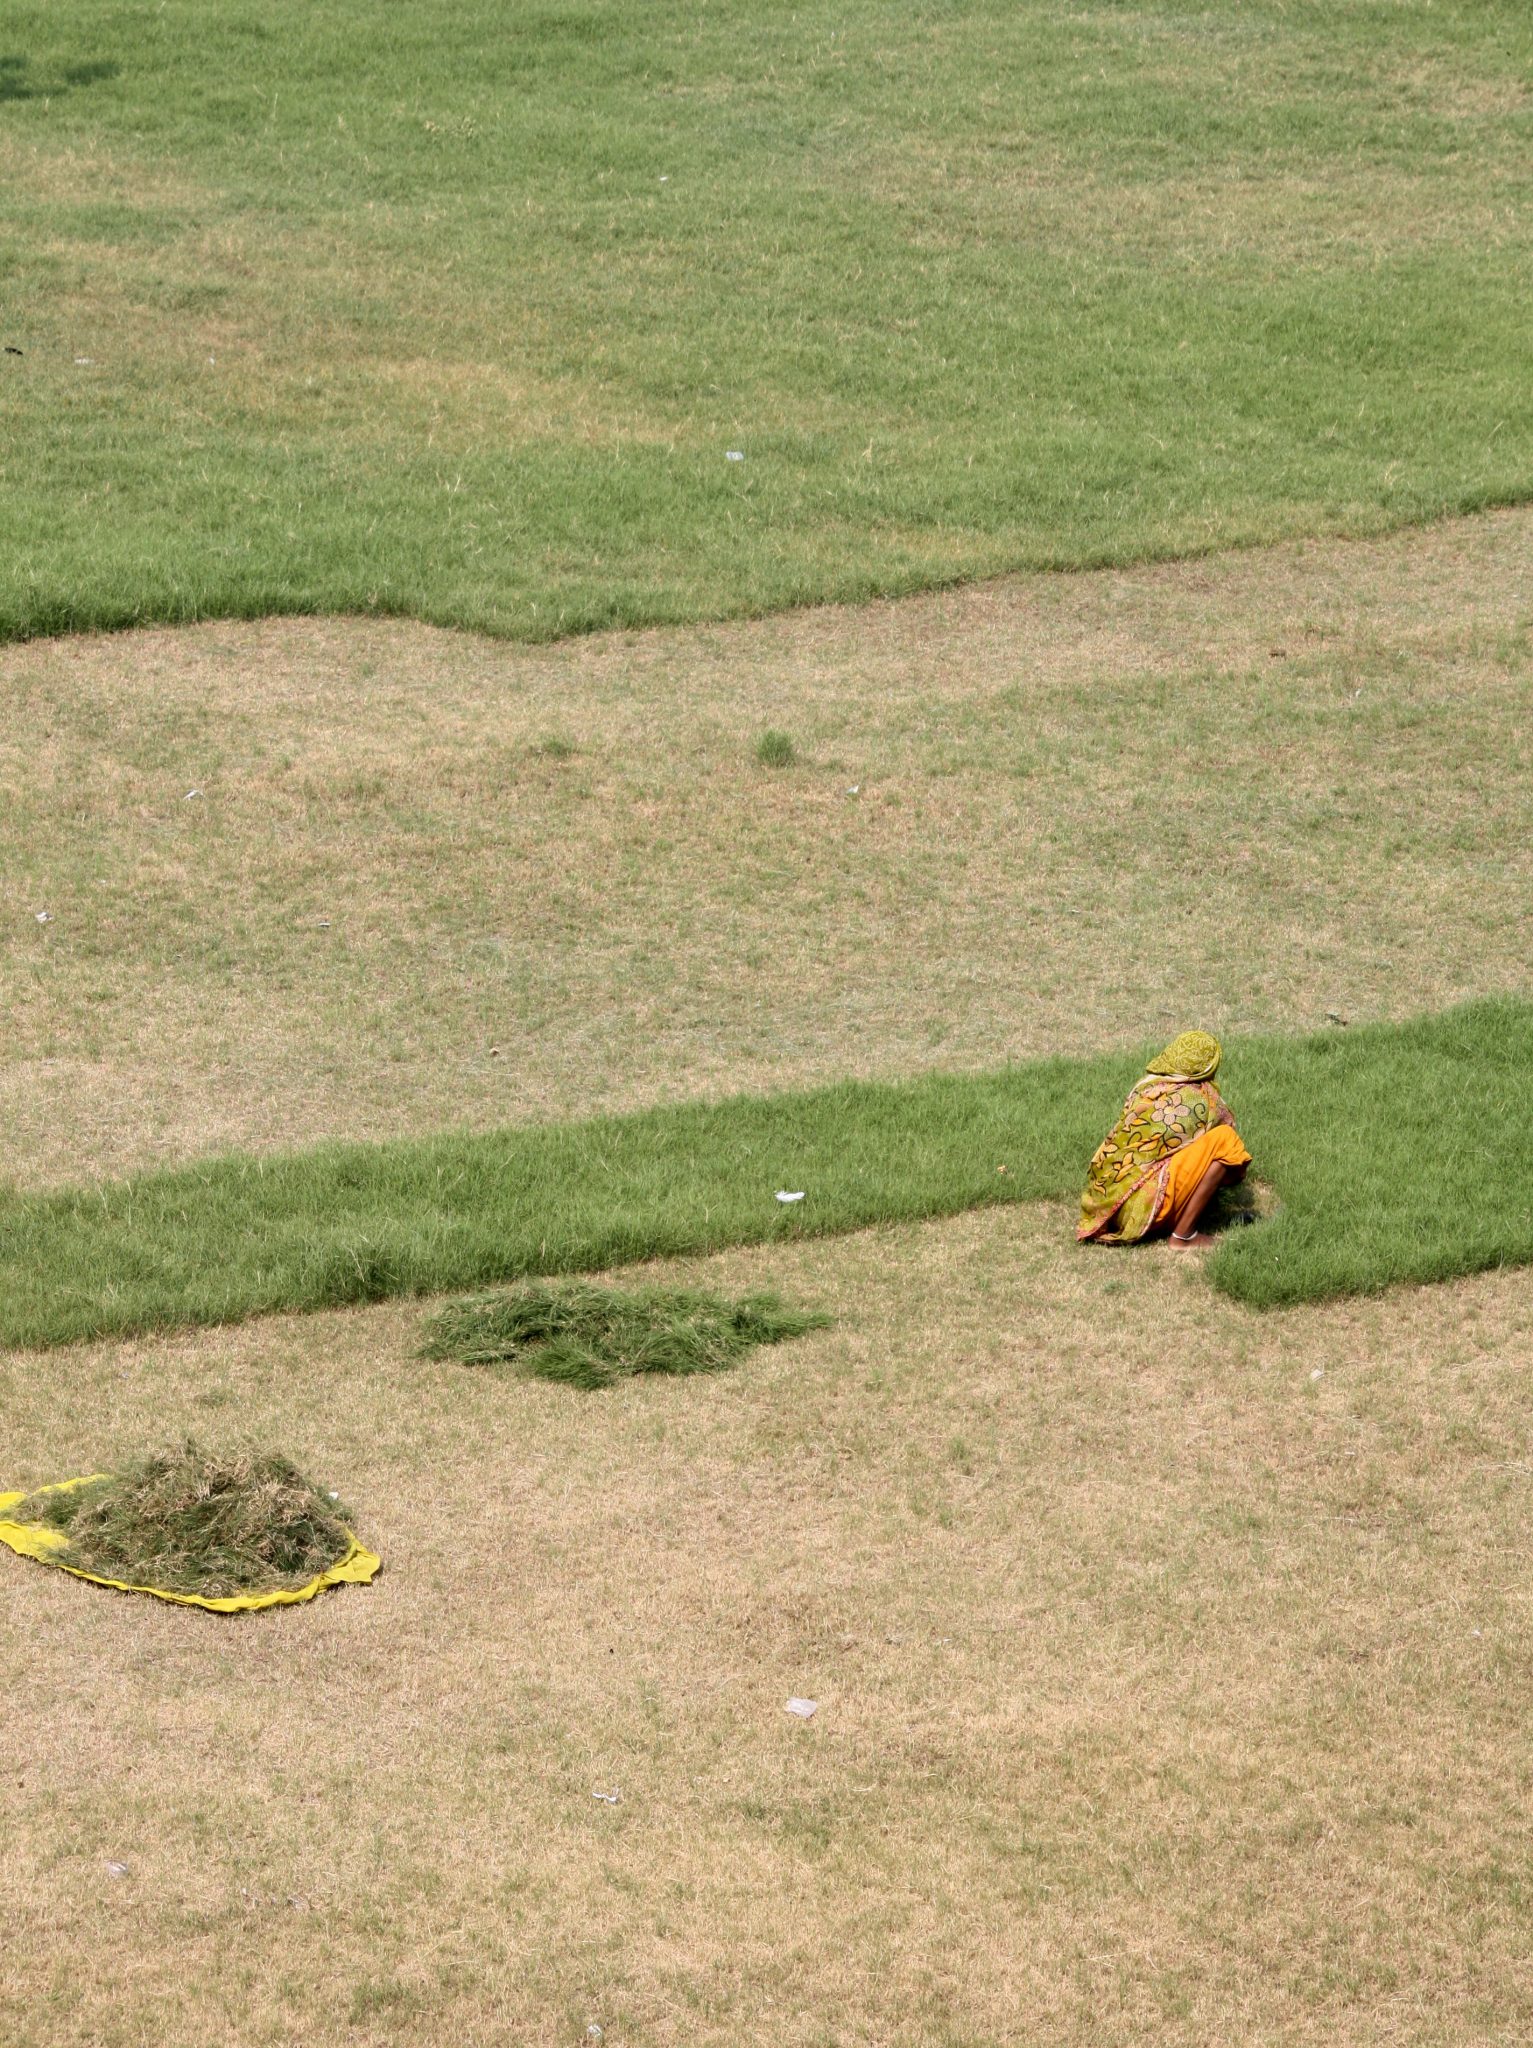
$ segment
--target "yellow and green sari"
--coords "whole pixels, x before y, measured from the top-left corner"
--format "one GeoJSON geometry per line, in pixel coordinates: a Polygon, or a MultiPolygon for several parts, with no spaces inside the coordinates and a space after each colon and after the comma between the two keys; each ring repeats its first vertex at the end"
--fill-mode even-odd
{"type": "Polygon", "coordinates": [[[1235,1129],[1233,1117],[1213,1081],[1222,1056],[1218,1040],[1203,1031],[1183,1032],[1154,1060],[1127,1099],[1122,1115],[1091,1161],[1082,1201],[1077,1240],[1113,1243],[1136,1242],[1175,1213],[1213,1159],[1237,1167],[1251,1159],[1235,1129]]]}

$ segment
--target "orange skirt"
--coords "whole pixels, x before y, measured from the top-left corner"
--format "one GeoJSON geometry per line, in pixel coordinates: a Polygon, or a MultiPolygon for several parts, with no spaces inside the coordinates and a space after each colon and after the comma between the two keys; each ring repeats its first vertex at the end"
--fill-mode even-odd
{"type": "Polygon", "coordinates": [[[1210,1164],[1216,1161],[1234,1167],[1248,1165],[1252,1157],[1230,1125],[1217,1125],[1179,1149],[1170,1157],[1165,1184],[1150,1227],[1154,1227],[1174,1217],[1195,1188],[1210,1164]]]}

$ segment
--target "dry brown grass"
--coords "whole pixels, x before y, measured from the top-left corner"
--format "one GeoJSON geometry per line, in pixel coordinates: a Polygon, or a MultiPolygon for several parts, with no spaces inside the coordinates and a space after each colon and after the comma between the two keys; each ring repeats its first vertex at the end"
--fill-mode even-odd
{"type": "Polygon", "coordinates": [[[1407,1014],[1480,993],[1525,988],[1533,879],[1527,605],[1533,514],[1518,511],[1372,543],[1307,545],[1141,571],[1021,579],[903,603],[524,650],[405,624],[289,621],[0,649],[0,957],[9,994],[0,1081],[4,1176],[37,1185],[241,1143],[260,1147],[637,1105],[661,1098],[1117,1044],[1187,1022],[1233,1030],[1407,1014]],[[764,725],[791,732],[801,765],[768,772],[752,753],[764,725]]]}
{"type": "Polygon", "coordinates": [[[9,2039],[24,2048],[110,2043],[579,2043],[596,2023],[610,2048],[703,2044],[1286,2043],[1516,2042],[1533,2028],[1526,1827],[1532,1275],[1506,1275],[1380,1301],[1257,1319],[1211,1296],[1171,1253],[1078,1253],[1062,1213],[1011,1211],[668,1268],[672,1277],[733,1290],[770,1282],[837,1311],[837,1325],[711,1382],[628,1384],[605,1398],[503,1383],[415,1359],[420,1311],[393,1307],[0,1364],[5,1481],[33,1483],[111,1459],[168,1428],[276,1430],[313,1469],[339,1474],[386,1563],[381,1580],[293,1613],[228,1625],[97,1591],[3,1558],[0,1640],[12,1709],[0,1811],[12,1876],[0,1949],[9,2039]],[[790,1693],[822,1702],[808,1726],[784,1714],[790,1693]]]}
{"type": "MultiPolygon", "coordinates": [[[[985,2048],[996,2042],[1520,2043],[1531,2029],[1526,1727],[1533,1274],[1261,1318],[1214,1297],[1174,1255],[1077,1253],[1063,1213],[1015,1211],[685,1263],[654,1275],[734,1291],[772,1284],[838,1320],[723,1377],[579,1395],[419,1361],[420,1310],[397,1306],[35,1358],[0,1354],[0,1482],[23,1486],[110,1464],[175,1431],[271,1438],[342,1487],[387,1566],[376,1586],[225,1627],[0,1557],[0,1643],[13,1707],[0,1813],[13,1880],[0,1942],[0,2002],[17,2048],[412,2042],[691,2046],[985,2048]],[[782,1711],[790,1693],[823,1702],[807,1726],[782,1711]]],[[[1530,881],[1526,590],[1533,516],[1523,512],[1370,545],[1307,547],[1129,574],[1020,580],[908,604],[524,651],[406,626],[293,622],[13,648],[0,655],[6,1174],[46,1182],[217,1146],[497,1121],[726,1089],[1104,1045],[1198,1019],[1220,1029],[1395,1015],[1525,983],[1530,881]],[[801,765],[769,772],[752,751],[763,726],[791,731],[801,765]]]]}

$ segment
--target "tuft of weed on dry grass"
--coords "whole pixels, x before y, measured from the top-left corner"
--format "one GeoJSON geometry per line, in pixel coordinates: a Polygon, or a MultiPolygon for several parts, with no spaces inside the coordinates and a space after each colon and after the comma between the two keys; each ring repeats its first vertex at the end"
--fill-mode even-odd
{"type": "Polygon", "coordinates": [[[771,768],[786,768],[796,765],[798,757],[794,742],[789,734],[777,728],[767,728],[758,736],[754,750],[757,761],[763,766],[771,768]]]}
{"type": "Polygon", "coordinates": [[[1035,577],[893,605],[520,650],[402,625],[307,620],[0,649],[0,971],[8,993],[0,1069],[0,1178],[27,1186],[74,1183],[238,1145],[256,1150],[632,1109],[665,1100],[1117,1047],[1201,1020],[1224,1035],[1401,1017],[1527,986],[1524,932],[1533,920],[1533,666],[1523,594],[1533,565],[1533,515],[1509,512],[1371,544],[1297,546],[1137,572],[1035,577]],[[793,732],[804,761],[766,775],[750,749],[766,725],[793,732]]]}
{"type": "Polygon", "coordinates": [[[791,1307],[770,1289],[732,1300],[705,1291],[667,1287],[628,1289],[569,1282],[529,1285],[446,1304],[428,1319],[422,1356],[474,1365],[515,1363],[526,1375],[594,1391],[640,1374],[686,1376],[726,1369],[759,1345],[778,1343],[826,1326],[829,1319],[818,1312],[791,1307]]]}
{"type": "Polygon", "coordinates": [[[347,1509],[315,1487],[284,1456],[260,1451],[209,1453],[190,1435],[178,1446],[132,1461],[116,1472],[74,1487],[51,1486],[22,1500],[8,1512],[15,1522],[43,1522],[69,1536],[61,1561],[102,1578],[211,1598],[300,1587],[340,1561],[351,1545],[347,1509]]]}
{"type": "Polygon", "coordinates": [[[673,1263],[649,1278],[736,1295],[774,1284],[835,1314],[834,1326],[716,1377],[629,1380],[597,1404],[416,1360],[418,1310],[396,1305],[39,1357],[0,1353],[6,1467],[23,1484],[224,1414],[344,1482],[391,1559],[373,1593],[211,1631],[156,1603],[85,1601],[59,1574],[0,1570],[0,1658],[48,1712],[15,1727],[0,1803],[11,1865],[32,1877],[8,1902],[4,1981],[28,2048],[152,2038],[171,2048],[242,2048],[352,2030],[376,2048],[440,2038],[564,2044],[598,2024],[619,2048],[795,2047],[810,2035],[918,2048],[1043,2039],[1065,2048],[1251,2040],[1294,2048],[1438,2048],[1445,2039],[1512,2043],[1533,2030],[1527,1812],[1533,1272],[1258,1317],[1200,1287],[1170,1253],[1077,1258],[1063,1208],[1045,1206],[673,1263]],[[821,1702],[807,1726],[783,1712],[795,1693],[821,1702]]]}

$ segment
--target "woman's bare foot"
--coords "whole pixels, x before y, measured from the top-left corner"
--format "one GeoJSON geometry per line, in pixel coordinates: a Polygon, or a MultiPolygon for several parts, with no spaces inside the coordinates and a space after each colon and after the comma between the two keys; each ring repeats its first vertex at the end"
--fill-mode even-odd
{"type": "Polygon", "coordinates": [[[1204,1249],[1213,1245],[1214,1241],[1212,1234],[1202,1231],[1195,1231],[1186,1237],[1174,1231],[1168,1237],[1169,1244],[1179,1250],[1204,1249]]]}

